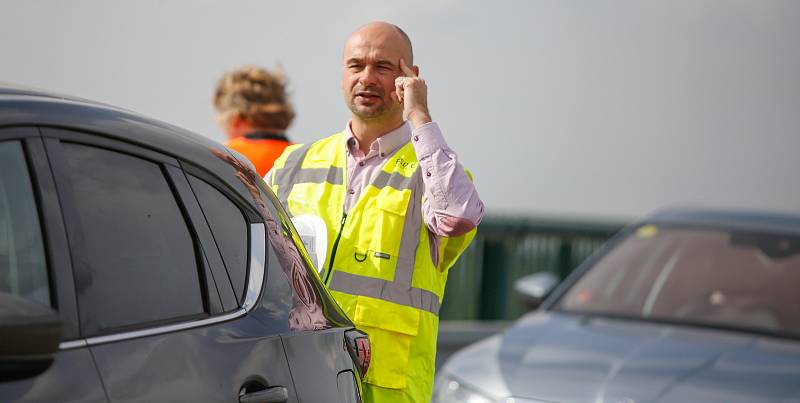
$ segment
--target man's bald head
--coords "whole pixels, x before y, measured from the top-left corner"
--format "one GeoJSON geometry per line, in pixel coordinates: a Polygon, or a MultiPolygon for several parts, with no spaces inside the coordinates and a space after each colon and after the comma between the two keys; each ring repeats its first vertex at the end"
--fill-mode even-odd
{"type": "Polygon", "coordinates": [[[384,37],[388,39],[392,37],[401,41],[404,53],[407,57],[405,58],[407,65],[413,65],[413,47],[410,38],[405,31],[398,26],[387,22],[379,21],[374,21],[366,24],[360,27],[349,36],[345,46],[345,52],[347,51],[347,47],[350,42],[357,38],[365,38],[384,37]]]}
{"type": "Polygon", "coordinates": [[[413,56],[411,43],[407,35],[398,26],[385,22],[372,22],[359,28],[348,37],[343,52],[343,66],[342,87],[345,100],[355,119],[374,122],[390,122],[386,125],[399,125],[403,120],[403,107],[395,93],[395,79],[404,75],[401,65],[405,63],[418,73],[418,68],[413,65],[413,56]]]}

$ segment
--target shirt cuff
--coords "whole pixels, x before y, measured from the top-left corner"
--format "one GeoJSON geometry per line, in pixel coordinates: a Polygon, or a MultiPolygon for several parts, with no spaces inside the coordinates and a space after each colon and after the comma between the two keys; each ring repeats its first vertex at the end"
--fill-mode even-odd
{"type": "Polygon", "coordinates": [[[430,122],[412,130],[412,144],[417,154],[418,160],[425,159],[438,150],[448,149],[447,144],[437,123],[435,122],[430,122]]]}
{"type": "Polygon", "coordinates": [[[439,235],[447,237],[455,237],[464,235],[477,226],[473,222],[466,218],[455,217],[444,214],[439,214],[437,222],[437,227],[439,235]]]}

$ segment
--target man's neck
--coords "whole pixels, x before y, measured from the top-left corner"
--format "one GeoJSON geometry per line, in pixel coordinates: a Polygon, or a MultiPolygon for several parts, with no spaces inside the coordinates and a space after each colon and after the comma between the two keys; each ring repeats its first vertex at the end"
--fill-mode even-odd
{"type": "Polygon", "coordinates": [[[393,120],[381,121],[365,121],[356,116],[352,116],[351,121],[351,130],[354,136],[358,139],[359,145],[359,149],[366,155],[368,153],[373,142],[384,135],[398,128],[404,124],[402,118],[393,120]]]}

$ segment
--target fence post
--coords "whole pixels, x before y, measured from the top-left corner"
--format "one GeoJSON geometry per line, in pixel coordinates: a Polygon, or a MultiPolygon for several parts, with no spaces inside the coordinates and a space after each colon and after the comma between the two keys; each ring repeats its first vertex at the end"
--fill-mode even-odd
{"type": "Polygon", "coordinates": [[[479,316],[479,320],[494,320],[505,319],[506,307],[506,297],[504,294],[506,291],[506,279],[511,257],[511,253],[507,250],[506,243],[506,239],[502,237],[486,237],[484,243],[483,263],[481,269],[481,280],[479,316]]]}
{"type": "Polygon", "coordinates": [[[559,241],[560,243],[558,257],[558,265],[557,269],[558,271],[557,275],[562,279],[566,278],[567,275],[571,272],[572,268],[572,259],[573,239],[570,237],[561,237],[559,241]]]}

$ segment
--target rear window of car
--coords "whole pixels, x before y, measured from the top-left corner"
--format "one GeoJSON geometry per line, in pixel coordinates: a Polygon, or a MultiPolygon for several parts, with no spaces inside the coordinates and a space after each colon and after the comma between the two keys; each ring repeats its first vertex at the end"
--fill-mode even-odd
{"type": "Polygon", "coordinates": [[[239,301],[243,298],[246,281],[248,257],[248,225],[244,215],[234,202],[213,186],[194,176],[188,175],[189,181],[197,197],[221,255],[233,288],[239,301]]]}
{"type": "Polygon", "coordinates": [[[195,245],[186,221],[164,172],[159,164],[130,155],[101,148],[77,144],[63,143],[63,150],[67,162],[77,216],[70,229],[72,243],[83,246],[73,257],[82,323],[90,333],[103,333],[111,330],[189,317],[204,313],[204,308],[195,245]]]}
{"type": "Polygon", "coordinates": [[[800,292],[800,237],[793,235],[647,225],[639,228],[598,261],[561,299],[558,306],[567,311],[602,313],[701,324],[734,327],[785,334],[800,335],[800,292]]]}

